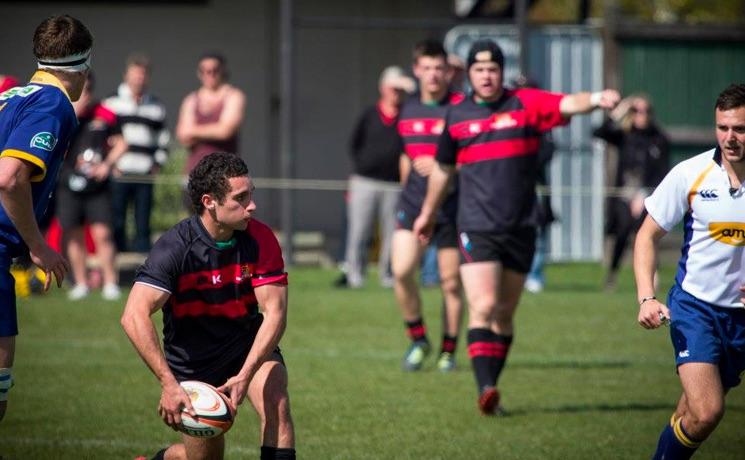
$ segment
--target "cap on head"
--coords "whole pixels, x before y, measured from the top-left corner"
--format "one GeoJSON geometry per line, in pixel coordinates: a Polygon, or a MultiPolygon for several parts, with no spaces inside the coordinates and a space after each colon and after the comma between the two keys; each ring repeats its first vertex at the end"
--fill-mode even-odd
{"type": "Polygon", "coordinates": [[[480,62],[493,62],[499,65],[500,69],[504,69],[504,56],[502,50],[496,43],[491,40],[486,39],[482,39],[474,42],[469,51],[467,61],[467,70],[474,64],[480,62]]]}
{"type": "Polygon", "coordinates": [[[413,79],[405,75],[404,71],[399,66],[389,66],[384,69],[381,74],[379,80],[379,86],[388,86],[405,91],[409,93],[414,92],[416,84],[413,79]]]}

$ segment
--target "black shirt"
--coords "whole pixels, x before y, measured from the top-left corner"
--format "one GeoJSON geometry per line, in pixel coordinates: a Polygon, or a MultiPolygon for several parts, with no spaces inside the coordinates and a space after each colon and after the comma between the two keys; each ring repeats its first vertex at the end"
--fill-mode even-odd
{"type": "Polygon", "coordinates": [[[155,244],[144,264],[139,269],[134,282],[150,285],[171,294],[163,309],[163,330],[164,352],[169,366],[183,375],[196,372],[202,373],[219,368],[247,351],[250,343],[252,323],[260,318],[254,288],[271,283],[288,284],[280,247],[271,229],[259,221],[251,220],[246,231],[234,233],[234,245],[221,250],[206,230],[197,215],[182,221],[165,233],[155,244]]]}
{"type": "Polygon", "coordinates": [[[436,158],[440,163],[460,166],[459,176],[458,231],[508,232],[522,227],[538,225],[538,218],[535,207],[536,202],[537,154],[542,133],[552,128],[569,122],[560,113],[559,104],[564,95],[533,89],[506,90],[498,101],[487,104],[479,104],[471,97],[457,105],[450,106],[446,119],[446,127],[439,140],[436,158]]]}
{"type": "Polygon", "coordinates": [[[404,148],[396,128],[397,118],[386,117],[376,105],[367,108],[360,117],[354,129],[351,141],[351,155],[353,163],[353,172],[358,175],[373,179],[390,182],[398,182],[400,177],[399,172],[399,157],[404,148]]]}
{"type": "MultiPolygon", "coordinates": [[[[424,156],[435,157],[438,139],[445,126],[445,118],[448,106],[462,102],[465,97],[460,93],[448,93],[442,100],[432,104],[421,103],[421,94],[416,94],[406,101],[400,112],[398,124],[398,131],[402,139],[404,151],[412,162],[419,157],[424,156]]],[[[412,167],[400,196],[398,208],[414,216],[418,215],[421,209],[427,189],[427,177],[421,175],[412,167]]],[[[457,178],[455,178],[444,202],[437,216],[437,222],[455,222],[457,210],[457,178]]]]}

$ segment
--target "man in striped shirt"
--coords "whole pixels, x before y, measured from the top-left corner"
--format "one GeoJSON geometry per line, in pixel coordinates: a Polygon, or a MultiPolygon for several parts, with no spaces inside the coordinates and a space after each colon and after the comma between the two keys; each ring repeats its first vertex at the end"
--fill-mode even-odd
{"type": "Polygon", "coordinates": [[[469,306],[468,347],[479,391],[478,406],[484,415],[495,414],[500,398],[496,385],[513,339],[513,318],[534,253],[537,220],[536,199],[537,156],[541,133],[567,123],[573,115],[589,112],[597,108],[612,109],[621,98],[614,89],[592,93],[559,94],[533,89],[510,90],[503,87],[503,53],[497,44],[488,39],[475,42],[468,54],[467,72],[474,93],[461,103],[450,107],[436,153],[437,163],[429,177],[427,194],[413,229],[419,237],[428,238],[432,233],[437,209],[444,196],[450,178],[459,167],[458,235],[461,258],[460,274],[469,306]]]}
{"type": "Polygon", "coordinates": [[[128,57],[123,83],[118,86],[117,92],[102,103],[115,112],[119,120],[124,139],[129,146],[127,151],[117,162],[112,181],[112,206],[114,238],[119,251],[133,250],[139,252],[147,252],[150,248],[150,219],[153,197],[153,185],[152,180],[167,160],[167,149],[170,138],[166,125],[166,108],[155,96],[146,92],[150,71],[150,60],[141,54],[128,57]],[[127,210],[130,200],[134,201],[135,234],[132,246],[128,246],[125,232],[127,210]]]}

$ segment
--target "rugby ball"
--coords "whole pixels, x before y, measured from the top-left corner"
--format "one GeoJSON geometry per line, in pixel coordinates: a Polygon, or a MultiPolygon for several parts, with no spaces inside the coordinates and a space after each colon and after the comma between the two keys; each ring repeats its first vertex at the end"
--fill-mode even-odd
{"type": "Polygon", "coordinates": [[[179,384],[186,392],[196,413],[195,418],[184,410],[181,415],[182,421],[178,430],[192,437],[207,438],[216,437],[228,431],[232,425],[235,415],[235,410],[228,397],[209,384],[197,381],[184,381],[179,384]]]}

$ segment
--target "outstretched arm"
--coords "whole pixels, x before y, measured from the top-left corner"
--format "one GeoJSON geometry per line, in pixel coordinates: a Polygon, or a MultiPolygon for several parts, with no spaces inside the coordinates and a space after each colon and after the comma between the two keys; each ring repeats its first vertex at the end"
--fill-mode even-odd
{"type": "Polygon", "coordinates": [[[620,95],[616,90],[607,89],[596,93],[582,92],[565,95],[560,102],[560,112],[565,117],[570,117],[577,114],[581,114],[590,112],[598,108],[609,110],[614,108],[620,101],[620,95]]]}
{"type": "Polygon", "coordinates": [[[186,393],[179,385],[169,367],[159,343],[159,339],[151,318],[152,314],[161,309],[170,296],[168,292],[163,291],[142,283],[135,283],[128,298],[121,320],[121,325],[140,356],[160,382],[162,391],[159,407],[159,413],[166,424],[175,429],[181,422],[181,412],[183,408],[195,415],[190,399],[186,393]]]}

